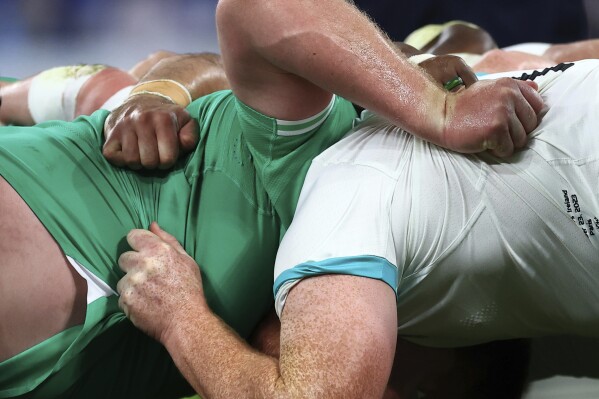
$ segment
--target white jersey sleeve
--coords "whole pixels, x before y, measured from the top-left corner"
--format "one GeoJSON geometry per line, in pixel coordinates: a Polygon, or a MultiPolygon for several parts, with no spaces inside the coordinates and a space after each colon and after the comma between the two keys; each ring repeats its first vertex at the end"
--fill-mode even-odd
{"type": "Polygon", "coordinates": [[[293,222],[281,244],[276,261],[274,290],[277,313],[280,317],[289,290],[303,278],[325,274],[346,274],[379,279],[387,283],[396,291],[398,283],[398,273],[391,227],[390,208],[396,179],[370,166],[351,164],[338,164],[333,168],[328,168],[316,160],[312,165],[303,187],[293,222]]]}

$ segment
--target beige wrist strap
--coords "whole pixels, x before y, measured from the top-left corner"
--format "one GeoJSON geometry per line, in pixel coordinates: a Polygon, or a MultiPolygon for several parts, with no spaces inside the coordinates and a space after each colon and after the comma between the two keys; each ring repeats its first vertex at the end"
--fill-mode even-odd
{"type": "Polygon", "coordinates": [[[181,83],[168,79],[159,79],[140,83],[133,88],[129,96],[130,97],[138,95],[147,94],[158,96],[168,100],[175,104],[185,107],[191,103],[192,99],[191,95],[187,89],[181,83]]]}

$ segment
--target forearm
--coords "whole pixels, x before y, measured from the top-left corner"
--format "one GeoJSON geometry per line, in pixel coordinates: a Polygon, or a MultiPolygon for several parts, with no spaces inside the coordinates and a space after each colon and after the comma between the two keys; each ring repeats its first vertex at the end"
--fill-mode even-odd
{"type": "Polygon", "coordinates": [[[191,93],[192,100],[215,91],[226,89],[229,87],[219,54],[209,53],[200,53],[198,54],[188,54],[176,55],[163,59],[157,63],[140,79],[140,83],[153,80],[162,79],[170,79],[182,84],[191,93]]]}
{"type": "Polygon", "coordinates": [[[595,39],[591,40],[586,40],[565,44],[558,44],[550,46],[543,55],[545,57],[550,58],[557,63],[571,61],[575,61],[583,59],[599,58],[599,39],[595,39]]]}
{"type": "Polygon", "coordinates": [[[397,325],[396,294],[386,282],[369,278],[341,275],[318,276],[300,281],[287,296],[281,324],[281,353],[279,361],[254,351],[209,310],[203,295],[201,276],[196,263],[176,240],[153,223],[149,230],[133,230],[127,236],[127,242],[133,250],[120,255],[119,265],[126,274],[118,283],[119,305],[136,326],[163,344],[182,373],[197,391],[209,399],[230,398],[344,398],[376,399],[382,397],[391,367],[395,348],[397,325]]]}
{"type": "Polygon", "coordinates": [[[180,371],[197,392],[209,399],[227,398],[265,398],[294,397],[285,391],[285,386],[281,381],[277,360],[262,354],[252,349],[218,318],[207,310],[187,314],[186,320],[182,320],[171,333],[164,338],[163,342],[180,371]]]}
{"type": "MultiPolygon", "coordinates": [[[[342,0],[288,2],[276,1],[253,1],[247,4],[238,0],[220,1],[221,14],[230,13],[226,22],[237,26],[236,37],[242,37],[249,42],[248,48],[279,69],[300,77],[328,91],[336,93],[389,119],[396,124],[437,143],[443,121],[445,94],[440,86],[419,69],[410,64],[405,57],[397,53],[393,44],[359,10],[342,0]]],[[[235,58],[244,61],[244,55],[233,52],[235,58]]],[[[252,91],[257,90],[255,86],[249,86],[252,91]]]]}

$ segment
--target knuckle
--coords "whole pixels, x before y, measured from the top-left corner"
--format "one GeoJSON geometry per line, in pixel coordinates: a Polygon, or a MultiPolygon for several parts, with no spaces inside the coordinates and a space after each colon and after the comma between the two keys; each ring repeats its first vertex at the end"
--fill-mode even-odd
{"type": "Polygon", "coordinates": [[[465,64],[464,60],[460,57],[455,55],[446,55],[446,62],[449,64],[456,64],[454,63],[461,64],[465,64]]]}
{"type": "Polygon", "coordinates": [[[503,114],[503,109],[500,109],[498,113],[496,118],[493,118],[489,124],[489,128],[486,134],[487,138],[497,141],[505,129],[506,124],[505,123],[505,118],[503,114]]]}
{"type": "Polygon", "coordinates": [[[173,247],[169,244],[169,243],[162,241],[158,243],[158,250],[163,253],[170,253],[174,251],[173,247]]]}
{"type": "Polygon", "coordinates": [[[164,126],[174,126],[176,122],[177,121],[178,121],[176,113],[172,112],[159,112],[161,113],[156,113],[154,116],[154,122],[164,126]]]}
{"type": "MultiPolygon", "coordinates": [[[[144,279],[143,273],[136,272],[138,273],[132,273],[129,278],[129,285],[130,287],[134,287],[138,286],[143,283],[144,279]]],[[[132,294],[132,290],[127,290],[129,296],[133,295],[132,294]]],[[[145,265],[146,261],[144,261],[145,265]]]]}
{"type": "Polygon", "coordinates": [[[102,153],[104,157],[108,159],[112,159],[115,158],[116,154],[116,152],[113,148],[105,146],[104,147],[102,150],[102,153]]]}
{"type": "Polygon", "coordinates": [[[131,298],[132,294],[130,289],[127,288],[129,287],[121,287],[119,302],[121,305],[128,306],[131,304],[131,298]]]}
{"type": "Polygon", "coordinates": [[[139,111],[135,113],[133,117],[136,122],[140,124],[146,124],[152,121],[153,116],[151,112],[143,111],[139,111]]]}
{"type": "MultiPolygon", "coordinates": [[[[135,229],[128,231],[126,238],[127,238],[127,240],[133,240],[137,238],[139,230],[135,229]]],[[[128,254],[126,253],[122,254],[124,255],[128,254]]]]}

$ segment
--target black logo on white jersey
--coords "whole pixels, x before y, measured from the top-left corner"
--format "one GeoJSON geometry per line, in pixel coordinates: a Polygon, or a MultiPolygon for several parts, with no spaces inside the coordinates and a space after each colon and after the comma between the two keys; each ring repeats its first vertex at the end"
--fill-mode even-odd
{"type": "Polygon", "coordinates": [[[540,70],[535,70],[530,73],[524,73],[519,77],[511,77],[514,79],[525,81],[527,80],[534,81],[537,77],[545,75],[550,72],[562,72],[574,65],[574,63],[560,63],[560,64],[540,70]]]}

